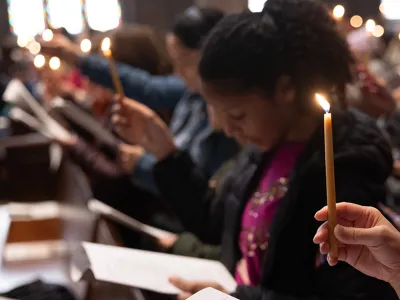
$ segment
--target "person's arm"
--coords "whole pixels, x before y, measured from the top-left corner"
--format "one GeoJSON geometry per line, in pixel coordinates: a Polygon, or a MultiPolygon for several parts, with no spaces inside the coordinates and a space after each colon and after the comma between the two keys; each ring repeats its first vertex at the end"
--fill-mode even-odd
{"type": "MultiPolygon", "coordinates": [[[[223,191],[217,196],[214,189],[209,187],[208,177],[204,173],[192,160],[190,156],[187,152],[177,150],[156,165],[154,171],[155,181],[162,196],[173,207],[184,227],[188,231],[193,233],[202,241],[211,244],[216,245],[220,244],[224,211],[224,206],[223,191]]],[[[224,190],[229,189],[229,182],[227,179],[224,184],[224,190]]]]}
{"type": "Polygon", "coordinates": [[[206,244],[202,242],[193,234],[189,232],[185,232],[178,235],[178,239],[176,241],[168,251],[168,253],[176,255],[186,256],[214,260],[219,260],[221,255],[221,246],[217,245],[218,246],[206,244]]]}
{"type": "Polygon", "coordinates": [[[93,172],[100,173],[107,176],[112,178],[116,178],[125,174],[122,169],[116,162],[109,159],[100,151],[96,149],[82,139],[80,138],[76,138],[74,143],[69,145],[70,153],[72,157],[85,171],[89,172],[93,172]]]}
{"type": "MultiPolygon", "coordinates": [[[[119,63],[118,62],[117,68],[126,96],[144,104],[153,110],[164,109],[173,110],[184,93],[186,88],[184,82],[174,75],[164,76],[154,76],[143,70],[119,63]]],[[[78,63],[81,73],[86,76],[91,80],[105,87],[114,89],[114,86],[109,67],[108,60],[100,55],[94,54],[84,56],[80,57],[78,63]]]]}

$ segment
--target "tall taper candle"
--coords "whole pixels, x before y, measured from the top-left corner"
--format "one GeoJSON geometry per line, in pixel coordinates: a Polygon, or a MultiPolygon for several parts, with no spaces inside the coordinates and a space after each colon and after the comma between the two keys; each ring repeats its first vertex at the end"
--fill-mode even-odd
{"type": "Polygon", "coordinates": [[[336,258],[338,257],[338,243],[336,238],[334,235],[334,229],[337,223],[336,208],[336,197],[335,184],[334,161],[333,143],[332,124],[332,116],[330,112],[330,105],[328,101],[322,96],[320,94],[316,94],[316,98],[321,106],[325,111],[324,120],[324,128],[325,150],[325,157],[326,179],[327,198],[328,210],[328,230],[329,234],[330,254],[331,257],[336,258]]]}
{"type": "Polygon", "coordinates": [[[103,41],[101,47],[103,52],[105,56],[108,60],[109,61],[110,69],[111,74],[115,89],[120,98],[123,99],[125,95],[124,94],[123,87],[119,76],[117,70],[115,62],[112,55],[111,48],[111,43],[110,38],[106,37],[103,41]]]}

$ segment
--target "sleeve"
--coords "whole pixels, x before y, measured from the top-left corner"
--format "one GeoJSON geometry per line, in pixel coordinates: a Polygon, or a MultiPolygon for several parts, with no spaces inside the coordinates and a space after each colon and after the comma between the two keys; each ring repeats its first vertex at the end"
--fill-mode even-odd
{"type": "MultiPolygon", "coordinates": [[[[143,70],[119,63],[118,62],[117,68],[126,96],[142,103],[154,110],[164,109],[173,110],[184,93],[186,88],[184,82],[177,77],[172,75],[166,76],[153,76],[143,70]]],[[[100,55],[94,54],[81,57],[79,64],[81,73],[86,76],[91,80],[107,88],[113,89],[114,87],[109,68],[108,60],[100,55]]]]}
{"type": "Polygon", "coordinates": [[[133,180],[137,181],[141,186],[154,193],[158,195],[158,191],[156,183],[155,184],[153,173],[155,164],[158,162],[155,156],[149,153],[145,153],[137,162],[136,166],[132,173],[133,180]]]}
{"type": "Polygon", "coordinates": [[[162,196],[173,207],[185,229],[198,237],[203,242],[210,244],[216,245],[220,244],[222,231],[222,225],[224,213],[223,206],[222,195],[217,197],[214,189],[209,187],[208,178],[204,173],[192,160],[190,156],[187,152],[178,150],[156,165],[154,174],[157,185],[162,196]]]}
{"type": "Polygon", "coordinates": [[[220,260],[221,250],[221,246],[209,245],[202,242],[193,234],[188,232],[185,232],[179,235],[178,239],[169,251],[169,253],[176,255],[180,255],[205,259],[216,260],[220,260]]]}
{"type": "Polygon", "coordinates": [[[100,151],[96,149],[82,139],[78,137],[77,143],[70,148],[70,153],[75,160],[85,171],[89,172],[93,172],[100,173],[107,176],[107,177],[114,178],[120,177],[124,174],[122,168],[115,162],[109,159],[100,151]]]}

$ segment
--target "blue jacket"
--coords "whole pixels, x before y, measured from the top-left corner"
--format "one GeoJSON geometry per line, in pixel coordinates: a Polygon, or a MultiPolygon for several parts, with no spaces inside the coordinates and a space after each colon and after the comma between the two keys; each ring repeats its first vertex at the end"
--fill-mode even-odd
{"type": "MultiPolygon", "coordinates": [[[[213,129],[209,123],[205,102],[199,94],[190,93],[182,80],[175,76],[154,76],[143,70],[122,64],[118,64],[117,68],[126,96],[144,104],[153,109],[167,109],[174,110],[170,125],[170,129],[174,136],[176,146],[180,149],[189,153],[195,163],[204,170],[209,178],[220,168],[222,164],[233,156],[238,150],[237,144],[231,139],[213,129]]],[[[92,81],[109,88],[114,88],[107,59],[99,55],[92,54],[81,58],[80,65],[81,74],[88,76],[92,81]]],[[[152,191],[157,192],[157,188],[153,178],[153,168],[157,161],[152,154],[146,153],[138,162],[133,173],[133,178],[152,191]]]]}

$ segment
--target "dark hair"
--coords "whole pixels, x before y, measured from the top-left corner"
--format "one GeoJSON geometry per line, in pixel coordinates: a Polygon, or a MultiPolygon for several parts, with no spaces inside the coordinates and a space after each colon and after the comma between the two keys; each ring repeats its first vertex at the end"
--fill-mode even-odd
{"type": "Polygon", "coordinates": [[[193,5],[177,18],[172,28],[172,32],[180,41],[185,47],[192,49],[200,49],[202,46],[205,39],[210,32],[219,21],[224,17],[224,13],[222,11],[212,8],[200,8],[193,5]]]}
{"type": "Polygon", "coordinates": [[[348,46],[337,30],[336,25],[329,12],[321,2],[316,0],[268,0],[262,13],[245,13],[228,16],[218,24],[206,41],[199,68],[200,75],[203,81],[224,92],[239,92],[257,91],[268,95],[272,95],[278,79],[284,75],[289,76],[299,95],[302,99],[318,89],[326,91],[336,90],[343,94],[345,85],[352,80],[351,66],[353,58],[348,46]]]}
{"type": "Polygon", "coordinates": [[[134,24],[124,24],[109,32],[96,34],[92,38],[92,52],[100,52],[102,40],[108,36],[111,38],[112,43],[111,43],[113,58],[117,61],[146,71],[153,75],[162,75],[172,73],[172,66],[170,61],[164,44],[159,36],[149,26],[134,24]]]}

